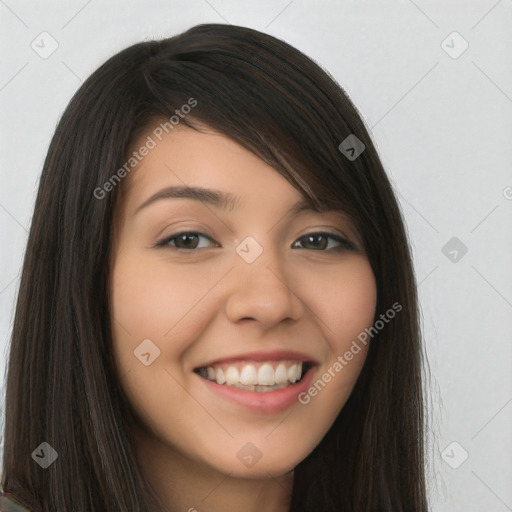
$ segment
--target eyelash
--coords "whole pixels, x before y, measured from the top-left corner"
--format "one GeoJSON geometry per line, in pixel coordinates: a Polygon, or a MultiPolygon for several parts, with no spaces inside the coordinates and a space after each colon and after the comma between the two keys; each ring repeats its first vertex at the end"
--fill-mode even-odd
{"type": "MultiPolygon", "coordinates": [[[[349,250],[357,250],[355,244],[337,234],[329,232],[311,232],[299,237],[295,243],[309,236],[318,235],[336,240],[341,246],[329,249],[322,249],[318,252],[349,250]]],[[[168,243],[184,235],[196,235],[204,237],[215,243],[211,237],[201,232],[193,231],[183,231],[178,233],[177,233],[163,239],[156,244],[156,247],[170,248],[174,250],[191,252],[192,251],[196,251],[205,248],[199,248],[187,249],[175,247],[168,243]]],[[[317,251],[314,249],[308,249],[310,250],[317,251]]]]}

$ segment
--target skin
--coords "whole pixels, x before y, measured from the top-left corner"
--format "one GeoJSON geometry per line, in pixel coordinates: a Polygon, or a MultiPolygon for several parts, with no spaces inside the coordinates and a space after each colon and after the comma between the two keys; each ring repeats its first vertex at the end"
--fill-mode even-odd
{"type": "MultiPolygon", "coordinates": [[[[116,213],[115,236],[111,273],[111,309],[114,355],[122,388],[141,423],[131,428],[140,467],[168,511],[215,512],[230,510],[285,512],[289,509],[294,467],[314,449],[331,426],[352,391],[367,354],[367,345],[306,405],[296,402],[281,413],[269,414],[248,410],[211,391],[193,370],[205,362],[236,354],[283,349],[300,351],[317,360],[314,382],[347,350],[360,332],[372,325],[376,303],[376,286],[373,272],[360,243],[360,237],[349,220],[339,212],[304,211],[292,217],[285,214],[303,195],[274,169],[230,139],[211,130],[203,134],[180,124],[157,144],[122,183],[122,201],[116,213]],[[240,196],[236,207],[229,212],[189,198],[161,199],[135,212],[151,195],[168,186],[186,184],[219,190],[240,196]],[[358,246],[357,250],[335,249],[341,244],[330,238],[293,248],[292,244],[305,235],[324,231],[340,234],[358,246]],[[197,238],[199,248],[188,249],[176,239],[164,247],[155,247],[158,242],[183,231],[204,233],[213,239],[197,238]],[[234,249],[249,235],[261,245],[263,253],[249,265],[234,249]],[[133,353],[144,339],[150,339],[161,351],[159,356],[147,367],[133,353]],[[249,468],[236,455],[248,441],[257,447],[262,459],[249,468]]],[[[151,131],[134,144],[139,148],[151,131]]]]}

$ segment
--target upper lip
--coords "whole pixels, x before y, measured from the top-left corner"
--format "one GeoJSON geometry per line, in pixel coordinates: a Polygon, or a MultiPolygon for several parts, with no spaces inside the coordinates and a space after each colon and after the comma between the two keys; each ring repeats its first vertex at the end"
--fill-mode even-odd
{"type": "Polygon", "coordinates": [[[264,361],[287,360],[293,360],[300,361],[314,365],[318,364],[316,360],[310,356],[306,354],[294,351],[284,350],[274,350],[276,351],[253,352],[222,357],[207,362],[196,367],[196,368],[202,368],[219,364],[244,360],[253,361],[264,361]]]}

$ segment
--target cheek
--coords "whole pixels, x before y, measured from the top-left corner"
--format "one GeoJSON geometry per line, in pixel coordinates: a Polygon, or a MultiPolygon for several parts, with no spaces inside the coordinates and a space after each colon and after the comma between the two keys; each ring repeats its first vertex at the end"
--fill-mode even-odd
{"type": "Polygon", "coordinates": [[[195,272],[194,283],[190,283],[190,272],[170,272],[168,262],[148,258],[144,251],[120,248],[112,270],[112,283],[110,308],[113,339],[114,360],[119,371],[121,386],[139,417],[156,431],[163,425],[172,424],[177,431],[185,431],[190,427],[180,413],[190,399],[183,391],[179,383],[183,381],[181,362],[200,325],[197,316],[201,311],[200,307],[192,307],[211,286],[212,277],[202,276],[200,272],[195,272]],[[149,364],[145,365],[141,356],[149,352],[149,364]],[[173,408],[167,407],[171,396],[173,408]]]}
{"type": "Polygon", "coordinates": [[[328,356],[318,372],[311,386],[301,402],[314,415],[322,416],[327,425],[334,420],[346,402],[358,378],[367,356],[370,339],[364,335],[365,329],[370,328],[373,324],[377,299],[377,294],[375,278],[369,262],[362,258],[352,258],[345,266],[341,267],[334,277],[332,272],[325,276],[321,290],[312,297],[311,305],[320,320],[327,346],[328,356]]]}
{"type": "Polygon", "coordinates": [[[208,318],[204,298],[222,275],[223,270],[219,269],[219,275],[194,266],[173,267],[164,255],[150,258],[143,250],[119,249],[112,272],[111,302],[110,306],[114,359],[120,375],[122,384],[132,403],[137,403],[141,410],[162,410],[162,404],[158,402],[163,397],[153,393],[153,389],[163,389],[178,402],[182,397],[179,384],[186,376],[182,367],[195,341],[200,335],[208,318]],[[148,352],[152,361],[147,367],[137,356],[148,352]]]}
{"type": "Polygon", "coordinates": [[[168,263],[164,260],[147,258],[143,252],[120,251],[115,263],[112,274],[111,310],[113,319],[113,328],[117,342],[129,339],[134,345],[146,338],[169,341],[165,346],[179,348],[179,336],[175,335],[182,328],[183,320],[188,317],[191,308],[193,316],[202,297],[204,297],[215,281],[215,276],[206,273],[202,274],[200,270],[194,270],[192,283],[190,272],[186,269],[179,271],[170,271],[168,263]]]}
{"type": "Polygon", "coordinates": [[[121,323],[131,324],[136,330],[151,328],[158,328],[168,330],[171,326],[173,312],[182,300],[187,302],[188,295],[193,296],[192,290],[180,283],[180,274],[178,273],[170,277],[168,272],[164,274],[161,270],[162,266],[157,266],[148,263],[142,254],[120,254],[116,261],[113,271],[112,294],[112,309],[117,321],[121,323]],[[173,304],[174,308],[169,306],[173,304]]]}
{"type": "Polygon", "coordinates": [[[337,353],[343,353],[364,329],[371,326],[374,318],[377,299],[377,294],[375,278],[370,264],[365,258],[357,257],[349,260],[334,272],[330,269],[318,277],[320,286],[312,287],[311,304],[318,316],[322,321],[323,329],[331,350],[337,353]]]}
{"type": "MultiPolygon", "coordinates": [[[[130,376],[125,385],[133,390],[144,389],[151,379],[155,378],[156,372],[164,359],[180,348],[173,343],[163,344],[164,334],[171,330],[176,321],[177,305],[181,302],[177,298],[187,294],[187,290],[162,275],[154,265],[149,265],[139,253],[121,249],[118,253],[112,272],[111,302],[110,306],[114,356],[121,375],[130,376]],[[150,352],[151,365],[145,368],[135,355],[150,352]],[[150,344],[142,340],[151,340],[150,344]],[[141,351],[139,347],[146,347],[141,351]]],[[[184,302],[191,302],[184,297],[184,302]]]]}

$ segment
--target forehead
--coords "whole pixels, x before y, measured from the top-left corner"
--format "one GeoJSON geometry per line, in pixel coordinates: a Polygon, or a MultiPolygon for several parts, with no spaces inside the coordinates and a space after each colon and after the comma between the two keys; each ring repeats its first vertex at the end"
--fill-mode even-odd
{"type": "Polygon", "coordinates": [[[139,136],[133,145],[131,158],[139,159],[124,184],[126,201],[139,203],[163,187],[215,189],[224,191],[221,200],[232,209],[240,205],[241,199],[245,202],[285,203],[304,199],[303,195],[272,167],[258,157],[229,138],[211,130],[205,133],[186,127],[179,126],[158,140],[149,132],[139,136]],[[143,152],[144,147],[152,148],[143,152]],[[145,153],[144,157],[140,158],[141,153],[145,153]]]}

